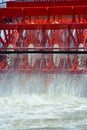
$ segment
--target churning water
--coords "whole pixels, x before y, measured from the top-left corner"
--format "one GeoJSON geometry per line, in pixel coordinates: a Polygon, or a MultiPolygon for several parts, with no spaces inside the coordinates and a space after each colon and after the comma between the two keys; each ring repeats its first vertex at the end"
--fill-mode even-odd
{"type": "Polygon", "coordinates": [[[82,75],[58,74],[60,75],[54,74],[44,74],[46,75],[40,74],[36,74],[38,75],[32,74],[19,74],[15,72],[13,73],[8,72],[4,74],[0,74],[0,130],[87,130],[87,100],[86,95],[87,97],[87,89],[86,91],[87,84],[87,80],[86,82],[87,77],[86,75],[82,75]]]}

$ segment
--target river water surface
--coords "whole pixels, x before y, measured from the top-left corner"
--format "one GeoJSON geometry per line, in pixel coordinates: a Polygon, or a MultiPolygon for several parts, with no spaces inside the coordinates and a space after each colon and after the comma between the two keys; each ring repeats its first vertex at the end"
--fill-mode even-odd
{"type": "Polygon", "coordinates": [[[27,75],[23,74],[22,75],[14,73],[6,73],[5,75],[1,74],[0,77],[0,130],[87,130],[87,110],[86,85],[87,87],[86,82],[87,76],[85,75],[71,75],[67,74],[63,75],[64,74],[56,75],[44,75],[40,74],[36,75],[30,74],[32,75],[26,74],[27,75]]]}

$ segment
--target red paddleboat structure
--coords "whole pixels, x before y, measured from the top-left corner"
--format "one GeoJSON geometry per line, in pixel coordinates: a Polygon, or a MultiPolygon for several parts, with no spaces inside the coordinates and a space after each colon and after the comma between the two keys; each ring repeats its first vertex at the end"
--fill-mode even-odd
{"type": "Polygon", "coordinates": [[[3,72],[7,71],[11,69],[16,70],[20,72],[37,73],[39,72],[44,73],[66,73],[64,72],[73,73],[86,73],[87,71],[87,56],[86,58],[87,52],[87,0],[43,0],[45,1],[40,0],[37,0],[33,1],[23,1],[25,2],[17,1],[11,1],[6,3],[6,8],[0,8],[0,45],[1,43],[0,52],[0,71],[3,72]]]}

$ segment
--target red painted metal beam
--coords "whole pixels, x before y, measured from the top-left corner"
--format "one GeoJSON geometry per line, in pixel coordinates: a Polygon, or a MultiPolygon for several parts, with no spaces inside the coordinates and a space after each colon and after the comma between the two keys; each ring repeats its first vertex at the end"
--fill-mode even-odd
{"type": "Polygon", "coordinates": [[[36,0],[32,2],[9,2],[5,3],[7,4],[7,7],[45,7],[50,6],[48,7],[53,6],[75,6],[82,5],[80,6],[84,5],[87,5],[87,0],[49,0],[51,1],[47,0],[42,1],[40,0],[36,0]]]}
{"type": "Polygon", "coordinates": [[[10,9],[6,8],[0,8],[0,17],[11,17],[15,16],[13,17],[18,16],[23,16],[23,10],[20,8],[8,8],[10,9]]]}
{"type": "Polygon", "coordinates": [[[76,15],[86,15],[87,13],[87,6],[78,6],[72,7],[74,6],[70,7],[66,6],[65,7],[61,6],[62,7],[44,7],[34,8],[36,7],[24,8],[25,7],[20,8],[16,7],[17,8],[13,7],[15,8],[1,8],[0,11],[0,16],[2,17],[6,16],[4,17],[11,17],[15,16],[13,17],[20,16],[50,16],[63,15],[61,16],[66,15],[73,15],[71,16],[76,15]]]}
{"type": "Polygon", "coordinates": [[[52,30],[65,29],[87,29],[87,23],[76,24],[72,23],[70,24],[66,24],[62,23],[64,24],[60,23],[62,24],[3,24],[0,26],[0,30],[4,30],[2,29],[7,30],[14,30],[15,29],[22,30],[26,29],[27,30],[35,30],[39,29],[50,30],[48,29],[52,30]]]}

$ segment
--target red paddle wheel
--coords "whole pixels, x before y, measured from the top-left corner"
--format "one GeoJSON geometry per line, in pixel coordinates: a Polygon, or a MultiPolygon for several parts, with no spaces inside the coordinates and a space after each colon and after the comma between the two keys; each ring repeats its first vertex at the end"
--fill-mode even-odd
{"type": "Polygon", "coordinates": [[[47,0],[45,1],[38,0],[34,2],[8,2],[6,3],[7,7],[5,8],[0,8],[0,45],[1,43],[0,52],[0,71],[6,71],[12,69],[22,72],[27,72],[36,73],[40,72],[45,73],[59,73],[63,72],[76,73],[83,73],[87,72],[87,60],[86,56],[87,40],[87,1],[85,0],[55,0],[49,1],[47,0]]]}

